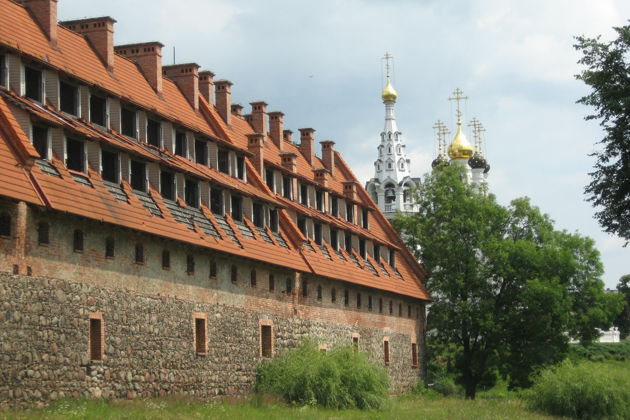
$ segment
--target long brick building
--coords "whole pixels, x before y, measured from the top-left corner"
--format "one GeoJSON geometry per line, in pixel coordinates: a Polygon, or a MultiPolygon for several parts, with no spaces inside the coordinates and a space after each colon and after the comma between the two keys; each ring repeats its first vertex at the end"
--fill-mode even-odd
{"type": "Polygon", "coordinates": [[[191,63],[163,66],[160,42],[114,46],[114,19],[107,17],[57,22],[57,0],[0,0],[0,406],[75,396],[133,397],[181,393],[199,396],[246,394],[252,386],[257,363],[310,337],[324,349],[341,344],[352,344],[388,369],[394,389],[401,390],[417,384],[424,367],[425,303],[430,299],[424,287],[425,273],[329,141],[321,141],[320,151],[311,128],[299,128],[299,145],[284,127],[282,112],[268,112],[266,102],[252,102],[249,115],[231,101],[232,84],[191,63]]]}

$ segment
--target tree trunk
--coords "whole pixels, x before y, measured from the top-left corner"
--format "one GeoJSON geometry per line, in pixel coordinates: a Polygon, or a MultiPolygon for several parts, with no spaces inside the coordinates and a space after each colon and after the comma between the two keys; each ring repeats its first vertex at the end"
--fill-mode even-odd
{"type": "Polygon", "coordinates": [[[474,400],[476,395],[476,383],[475,383],[471,381],[470,383],[466,383],[465,386],[465,398],[467,399],[474,400]]]}

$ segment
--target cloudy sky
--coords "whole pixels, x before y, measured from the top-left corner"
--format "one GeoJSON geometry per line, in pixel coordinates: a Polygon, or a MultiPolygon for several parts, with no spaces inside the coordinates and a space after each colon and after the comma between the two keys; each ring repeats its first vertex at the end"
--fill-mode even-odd
{"type": "Polygon", "coordinates": [[[419,176],[427,171],[435,149],[433,125],[439,118],[454,129],[453,105],[446,99],[457,86],[470,98],[463,109],[466,122],[475,116],[484,124],[487,155],[492,168],[489,179],[490,187],[504,205],[514,198],[525,195],[555,220],[557,228],[580,232],[595,239],[605,265],[605,285],[613,289],[621,275],[630,273],[630,246],[624,249],[622,240],[603,233],[593,218],[593,210],[582,193],[594,160],[589,156],[602,133],[596,123],[582,120],[590,110],[574,102],[588,91],[574,76],[581,69],[575,64],[580,55],[573,49],[574,35],[602,36],[608,40],[614,36],[611,27],[625,25],[630,17],[630,2],[618,0],[531,0],[527,1],[487,0],[470,1],[356,0],[237,0],[111,0],[105,1],[59,0],[59,20],[108,15],[116,19],[115,44],[151,41],[163,42],[164,63],[172,63],[174,46],[177,62],[193,62],[233,82],[233,101],[249,107],[248,102],[265,99],[270,109],[284,111],[287,128],[314,127],[319,140],[332,139],[363,182],[371,177],[385,112],[379,96],[383,83],[381,56],[388,50],[395,58],[394,84],[400,96],[396,107],[398,121],[411,154],[413,175],[419,176]]]}

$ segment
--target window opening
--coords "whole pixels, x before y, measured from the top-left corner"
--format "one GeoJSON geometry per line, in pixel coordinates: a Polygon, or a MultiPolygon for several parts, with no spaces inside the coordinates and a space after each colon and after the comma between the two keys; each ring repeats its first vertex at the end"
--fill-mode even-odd
{"type": "Polygon", "coordinates": [[[186,265],[187,269],[186,270],[188,275],[193,275],[195,271],[195,263],[194,256],[190,255],[187,255],[186,265]]]}
{"type": "Polygon", "coordinates": [[[135,263],[139,264],[143,264],[144,262],[144,248],[142,244],[136,244],[135,249],[135,263]]]}
{"type": "Polygon", "coordinates": [[[229,155],[227,151],[223,150],[219,150],[217,155],[218,165],[218,170],[223,173],[228,174],[229,174],[229,155]]]}
{"type": "Polygon", "coordinates": [[[257,274],[255,269],[252,269],[250,273],[250,286],[254,288],[257,286],[257,274]]]}
{"type": "Polygon", "coordinates": [[[38,244],[42,245],[47,244],[49,244],[49,224],[45,222],[40,222],[38,225],[38,244]]]}
{"type": "Polygon", "coordinates": [[[306,206],[308,205],[308,186],[304,184],[300,184],[300,203],[306,206]]]}
{"type": "Polygon", "coordinates": [[[76,115],[77,111],[78,88],[71,84],[67,83],[61,80],[59,84],[60,104],[60,110],[69,114],[76,115]]]}
{"type": "Polygon", "coordinates": [[[74,230],[73,241],[73,250],[76,252],[82,252],[84,249],[84,236],[83,231],[79,230],[74,230]]]}
{"type": "Polygon", "coordinates": [[[147,143],[156,147],[161,147],[161,126],[160,122],[152,119],[147,119],[147,143]]]}
{"type": "Polygon", "coordinates": [[[239,155],[236,159],[237,172],[237,176],[240,180],[245,178],[245,162],[244,157],[239,155]]]}
{"type": "Polygon", "coordinates": [[[389,265],[393,268],[395,268],[395,250],[391,249],[389,252],[389,265]]]}
{"type": "Polygon", "coordinates": [[[8,237],[11,236],[11,218],[7,213],[4,213],[0,214],[0,236],[4,236],[8,237]]]}
{"type": "Polygon", "coordinates": [[[289,176],[283,176],[283,197],[287,199],[292,199],[292,178],[289,176]]]}
{"type": "Polygon", "coordinates": [[[273,274],[269,274],[269,280],[268,278],[269,284],[269,291],[274,291],[275,289],[275,278],[273,274]]]}
{"type": "Polygon", "coordinates": [[[89,325],[89,338],[90,344],[89,348],[90,352],[90,360],[95,361],[101,361],[103,358],[103,334],[102,321],[101,319],[91,318],[89,325]]]}
{"type": "Polygon", "coordinates": [[[195,161],[200,164],[207,166],[208,164],[208,146],[206,141],[195,139],[195,161]]]}
{"type": "Polygon", "coordinates": [[[322,286],[320,285],[318,285],[317,290],[317,300],[322,300],[322,286]]]}
{"type": "Polygon", "coordinates": [[[145,163],[137,161],[131,160],[131,167],[130,182],[132,189],[139,191],[146,192],[146,167],[145,163]]]}
{"type": "Polygon", "coordinates": [[[184,192],[185,197],[185,201],[188,206],[196,208],[199,206],[199,189],[198,182],[193,180],[185,179],[185,188],[184,192]]]}
{"type": "Polygon", "coordinates": [[[217,266],[216,261],[212,260],[211,260],[209,264],[209,276],[212,278],[216,278],[217,276],[217,266]]]}
{"type": "Polygon", "coordinates": [[[331,229],[330,234],[330,244],[332,248],[336,251],[338,250],[338,230],[334,229],[331,229]]]}
{"type": "Polygon", "coordinates": [[[361,238],[359,240],[359,248],[360,256],[364,259],[366,259],[367,255],[366,254],[366,246],[365,239],[361,238]]]}
{"type": "Polygon", "coordinates": [[[231,198],[231,214],[233,219],[237,221],[242,221],[242,197],[234,195],[232,195],[231,198]]]}
{"type": "Polygon", "coordinates": [[[292,291],[292,281],[290,278],[286,278],[285,283],[285,290],[287,294],[291,293],[292,291]]]}
{"type": "Polygon", "coordinates": [[[301,231],[304,236],[307,236],[306,225],[306,219],[302,218],[298,218],[297,222],[298,228],[301,231]]]}
{"type": "Polygon", "coordinates": [[[398,310],[398,316],[401,317],[402,317],[402,305],[403,304],[399,303],[398,310]]]}
{"type": "Polygon", "coordinates": [[[361,298],[361,294],[359,293],[357,293],[356,298],[356,304],[357,308],[361,308],[362,303],[361,298]]]}
{"type": "Polygon", "coordinates": [[[180,156],[185,157],[187,156],[186,139],[186,134],[180,131],[176,132],[175,145],[175,154],[180,156]]]}
{"type": "Polygon", "coordinates": [[[42,159],[48,159],[48,128],[40,126],[34,125],[32,127],[32,142],[34,147],[42,159]]]}
{"type": "Polygon", "coordinates": [[[195,349],[198,354],[206,354],[207,351],[206,346],[206,319],[201,317],[195,317],[195,349]]]}
{"type": "Polygon", "coordinates": [[[354,221],[354,205],[352,202],[348,202],[347,204],[346,202],[346,220],[349,222],[353,223],[354,221]]]}
{"type": "Polygon", "coordinates": [[[121,110],[121,124],[122,134],[133,138],[137,138],[136,125],[136,111],[122,107],[121,110]]]}
{"type": "Polygon", "coordinates": [[[90,96],[90,121],[95,124],[102,126],[106,126],[106,109],[107,111],[106,99],[96,95],[92,94],[90,96]]]}
{"type": "Polygon", "coordinates": [[[101,176],[103,180],[112,182],[117,183],[119,182],[118,175],[118,155],[117,153],[105,150],[101,150],[101,176]]]}
{"type": "Polygon", "coordinates": [[[367,208],[363,208],[362,211],[362,226],[364,229],[368,229],[369,227],[369,212],[367,208]]]}
{"type": "Polygon", "coordinates": [[[369,295],[368,298],[368,310],[370,310],[370,312],[373,308],[373,299],[371,295],[369,295]]]}
{"type": "Polygon", "coordinates": [[[268,325],[261,325],[260,338],[261,336],[261,356],[267,358],[272,357],[272,326],[268,325]]]}
{"type": "Polygon", "coordinates": [[[350,254],[352,254],[351,249],[352,251],[352,238],[350,233],[345,233],[345,247],[346,251],[350,254]]]}
{"type": "Polygon", "coordinates": [[[374,246],[374,258],[376,262],[380,262],[380,245],[376,244],[374,246]]]}
{"type": "Polygon", "coordinates": [[[272,192],[275,192],[274,172],[274,170],[270,168],[266,168],[265,173],[265,178],[267,186],[269,187],[272,192]]]}
{"type": "Polygon", "coordinates": [[[29,67],[25,67],[24,71],[25,81],[25,97],[41,102],[42,100],[42,88],[43,80],[42,71],[29,67]]]}
{"type": "Polygon", "coordinates": [[[379,298],[379,313],[383,313],[383,302],[382,298],[379,298]]]}
{"type": "Polygon", "coordinates": [[[338,199],[337,197],[333,196],[331,202],[331,212],[333,216],[337,217],[339,216],[338,199]]]}
{"type": "Polygon", "coordinates": [[[336,302],[336,290],[337,289],[333,288],[331,290],[331,302],[334,303],[336,302]]]}
{"type": "Polygon", "coordinates": [[[389,340],[384,340],[383,342],[384,360],[385,364],[389,364],[390,362],[390,353],[389,340]]]}
{"type": "Polygon", "coordinates": [[[164,199],[175,200],[175,174],[161,170],[160,175],[160,190],[161,194],[164,199]]]}
{"type": "Polygon", "coordinates": [[[236,265],[232,265],[231,268],[231,282],[234,284],[238,283],[237,282],[237,276],[238,274],[237,267],[236,265]]]}
{"type": "Polygon", "coordinates": [[[113,238],[111,237],[107,237],[105,243],[105,257],[108,258],[114,258],[115,254],[115,242],[113,238]]]}
{"type": "Polygon", "coordinates": [[[349,305],[349,292],[346,288],[344,291],[344,305],[349,305]]]}
{"type": "Polygon", "coordinates": [[[211,188],[211,194],[210,198],[211,212],[218,215],[223,215],[223,193],[221,189],[211,188]]]}
{"type": "Polygon", "coordinates": [[[263,208],[262,204],[258,203],[253,203],[253,222],[255,226],[263,228],[264,226],[263,208]]]}
{"type": "Polygon", "coordinates": [[[71,139],[67,139],[66,144],[66,165],[68,169],[80,172],[85,172],[85,166],[84,143],[80,141],[71,139]]]}
{"type": "Polygon", "coordinates": [[[276,209],[270,209],[270,227],[273,232],[278,232],[279,230],[279,223],[278,210],[276,209]]]}
{"type": "Polygon", "coordinates": [[[308,282],[307,280],[303,280],[302,283],[302,297],[307,297],[308,295],[308,282]]]}
{"type": "Polygon", "coordinates": [[[322,245],[322,225],[318,223],[314,225],[314,231],[315,241],[318,245],[322,245]]]}
{"type": "Polygon", "coordinates": [[[319,211],[324,211],[323,204],[323,192],[320,190],[316,190],[315,194],[316,208],[319,211]]]}

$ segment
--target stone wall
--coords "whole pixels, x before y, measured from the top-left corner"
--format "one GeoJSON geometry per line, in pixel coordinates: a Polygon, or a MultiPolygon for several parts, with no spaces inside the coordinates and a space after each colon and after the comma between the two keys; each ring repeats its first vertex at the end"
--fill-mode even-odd
{"type": "Polygon", "coordinates": [[[424,305],[419,301],[330,279],[304,275],[278,267],[189,247],[183,244],[67,215],[46,212],[5,202],[0,205],[14,214],[20,213],[22,226],[14,226],[15,235],[0,239],[0,405],[24,404],[64,397],[95,396],[129,398],[179,393],[198,396],[239,395],[249,391],[254,380],[256,365],[261,361],[260,324],[272,324],[273,352],[278,353],[311,337],[327,347],[350,344],[354,335],[359,335],[359,349],[367,352],[373,361],[383,364],[383,338],[389,337],[391,357],[387,367],[395,392],[418,384],[423,365],[424,305]],[[89,318],[96,313],[102,315],[104,328],[104,355],[102,363],[93,363],[89,357],[89,318]],[[194,314],[207,316],[207,353],[199,356],[195,349],[194,314]],[[44,246],[37,243],[37,225],[41,220],[50,224],[50,243],[44,246]],[[72,235],[75,228],[85,231],[85,248],[80,254],[72,250],[72,235]],[[146,244],[146,263],[141,265],[133,263],[133,247],[138,240],[146,244]],[[104,258],[104,240],[112,235],[116,240],[116,253],[113,259],[104,258]],[[161,269],[160,254],[165,247],[171,250],[171,268],[161,269]],[[411,342],[417,343],[420,367],[412,367],[411,342]],[[195,273],[186,273],[186,255],[195,256],[195,273]],[[209,261],[217,262],[217,277],[209,277],[209,261]],[[237,284],[231,282],[230,268],[233,264],[238,267],[237,284]],[[250,283],[252,269],[256,270],[256,286],[250,283]],[[270,291],[269,276],[274,275],[275,287],[270,291]],[[349,291],[349,303],[344,305],[344,292],[349,291]],[[309,287],[305,297],[302,291],[305,280],[309,287]],[[361,307],[357,306],[357,294],[362,294],[361,307]],[[330,295],[334,287],[337,300],[333,302],[330,295]],[[373,308],[368,308],[368,296],[372,296],[373,308]],[[291,285],[290,293],[285,290],[287,279],[291,285]],[[379,311],[379,300],[383,300],[383,312],[379,311]],[[322,290],[321,299],[317,294],[318,285],[322,290]],[[394,312],[388,313],[390,301],[394,312]]]}

